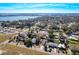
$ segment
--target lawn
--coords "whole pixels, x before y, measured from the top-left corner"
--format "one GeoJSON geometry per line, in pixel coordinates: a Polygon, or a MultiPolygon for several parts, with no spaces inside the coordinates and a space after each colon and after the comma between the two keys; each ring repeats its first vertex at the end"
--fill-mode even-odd
{"type": "Polygon", "coordinates": [[[77,40],[70,40],[70,46],[72,47],[79,48],[79,41],[77,40]]]}

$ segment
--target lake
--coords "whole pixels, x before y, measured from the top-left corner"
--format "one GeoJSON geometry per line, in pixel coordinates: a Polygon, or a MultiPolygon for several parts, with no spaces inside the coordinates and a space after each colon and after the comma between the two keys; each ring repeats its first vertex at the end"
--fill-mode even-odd
{"type": "Polygon", "coordinates": [[[41,16],[6,16],[4,17],[0,16],[0,21],[8,21],[21,20],[26,20],[24,19],[28,20],[28,19],[40,17],[41,16]]]}

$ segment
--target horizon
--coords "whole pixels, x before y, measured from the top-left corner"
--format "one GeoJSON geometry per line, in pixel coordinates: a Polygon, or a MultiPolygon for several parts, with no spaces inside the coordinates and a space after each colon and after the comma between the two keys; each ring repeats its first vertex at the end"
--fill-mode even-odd
{"type": "Polygon", "coordinates": [[[1,14],[79,14],[79,13],[22,13],[18,12],[20,13],[0,13],[1,14]]]}
{"type": "Polygon", "coordinates": [[[79,3],[0,3],[0,13],[79,13],[79,3]]]}

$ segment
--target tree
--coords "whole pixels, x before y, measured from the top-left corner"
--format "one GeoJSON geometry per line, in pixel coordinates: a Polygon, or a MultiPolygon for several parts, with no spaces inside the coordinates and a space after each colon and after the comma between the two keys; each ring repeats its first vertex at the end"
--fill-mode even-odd
{"type": "Polygon", "coordinates": [[[39,24],[37,26],[39,29],[43,29],[48,25],[44,24],[39,24]]]}

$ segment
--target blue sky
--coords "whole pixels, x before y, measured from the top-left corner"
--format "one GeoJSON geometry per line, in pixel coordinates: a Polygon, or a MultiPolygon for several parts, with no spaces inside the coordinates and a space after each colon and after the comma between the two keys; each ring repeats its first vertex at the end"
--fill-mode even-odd
{"type": "Polygon", "coordinates": [[[79,13],[79,3],[0,3],[0,13],[79,13]]]}

